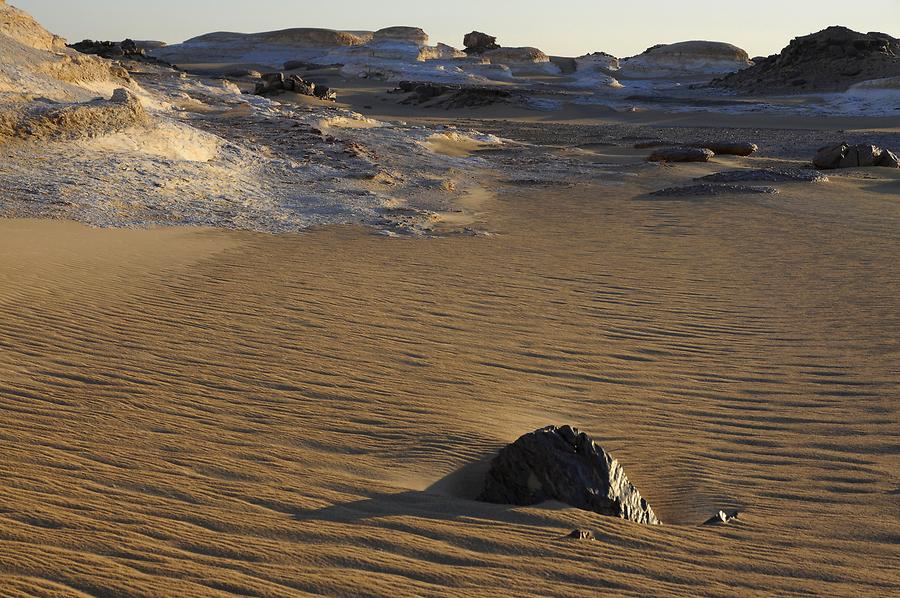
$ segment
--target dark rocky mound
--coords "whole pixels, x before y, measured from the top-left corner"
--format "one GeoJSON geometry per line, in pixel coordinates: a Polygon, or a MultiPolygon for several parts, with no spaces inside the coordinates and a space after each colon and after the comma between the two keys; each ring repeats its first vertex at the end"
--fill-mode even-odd
{"type": "Polygon", "coordinates": [[[401,81],[393,93],[409,94],[400,103],[408,105],[419,105],[427,103],[433,107],[442,107],[448,109],[481,107],[510,102],[514,96],[511,92],[499,89],[480,87],[465,87],[432,83],[422,83],[407,81],[401,81]]]}
{"type": "Polygon", "coordinates": [[[844,27],[830,27],[817,33],[795,39],[779,54],[755,61],[754,66],[714,80],[711,85],[750,94],[763,95],[777,93],[829,92],[841,92],[862,81],[889,77],[900,76],[900,40],[883,33],[859,33],[844,27]]]}
{"type": "Polygon", "coordinates": [[[262,96],[275,95],[288,91],[330,101],[336,101],[336,93],[326,86],[307,81],[296,75],[286,75],[281,72],[263,74],[256,86],[254,94],[262,96]]]}
{"type": "Polygon", "coordinates": [[[708,197],[731,194],[777,194],[778,190],[772,187],[762,186],[751,186],[731,184],[698,184],[694,185],[667,188],[651,193],[651,197],[670,197],[674,198],[683,197],[708,197]]]}
{"type": "Polygon", "coordinates": [[[497,504],[534,505],[551,500],[559,501],[581,509],[645,524],[661,524],[652,509],[626,477],[621,465],[588,435],[569,426],[550,426],[525,435],[503,449],[493,461],[478,500],[497,504]]]}
{"type": "Polygon", "coordinates": [[[701,177],[694,180],[711,183],[771,182],[828,182],[828,177],[814,170],[794,168],[766,168],[764,169],[749,169],[725,171],[701,177]]]}
{"type": "Polygon", "coordinates": [[[478,31],[474,31],[464,36],[464,52],[469,55],[479,55],[488,51],[500,49],[500,45],[495,42],[497,38],[478,31]]]}
{"type": "Polygon", "coordinates": [[[169,63],[147,55],[145,48],[140,46],[134,41],[130,39],[126,39],[121,42],[103,41],[86,40],[67,46],[81,53],[94,55],[113,60],[131,60],[171,66],[169,63]]]}

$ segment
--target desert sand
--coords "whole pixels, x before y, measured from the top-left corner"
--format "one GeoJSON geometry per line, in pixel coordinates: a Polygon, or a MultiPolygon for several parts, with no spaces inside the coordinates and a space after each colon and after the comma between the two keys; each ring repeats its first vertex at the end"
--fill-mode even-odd
{"type": "MultiPolygon", "coordinates": [[[[384,80],[349,79],[335,66],[297,70],[340,90],[336,104],[289,92],[272,99],[246,94],[253,78],[211,79],[236,66],[211,52],[187,74],[147,61],[120,67],[101,58],[84,57],[0,1],[0,173],[0,596],[79,597],[261,596],[758,596],[781,595],[882,596],[900,594],[900,275],[900,168],[850,168],[825,172],[828,180],[751,182],[759,194],[713,184],[713,196],[683,193],[706,175],[770,168],[809,175],[816,148],[839,141],[900,149],[900,116],[884,110],[817,113],[814,97],[781,98],[779,110],[753,99],[662,96],[635,110],[565,99],[552,111],[511,103],[456,109],[401,103],[384,80]],[[588,432],[616,457],[664,525],[641,525],[552,502],[527,507],[477,502],[490,461],[502,447],[536,428],[566,423],[588,432]],[[715,155],[708,163],[648,163],[653,147],[740,140],[760,145],[751,156],[715,155]],[[720,509],[741,514],[727,525],[702,525],[720,509]],[[595,540],[569,539],[572,530],[592,531],[595,540]]],[[[451,52],[445,46],[424,46],[421,29],[393,28],[372,33],[299,30],[252,36],[252,51],[281,58],[283,40],[323,43],[368,59],[370,52],[451,52]]],[[[707,69],[747,60],[738,48],[706,43],[665,48],[631,66],[674,68],[673,54],[702,50],[732,57],[700,61],[707,69]]],[[[246,50],[247,35],[212,34],[236,56],[246,50]]],[[[196,52],[189,42],[169,52],[196,52]]]]}
{"type": "Polygon", "coordinates": [[[900,589],[898,535],[900,466],[896,451],[900,290],[895,261],[900,252],[897,177],[872,194],[865,179],[781,194],[777,200],[638,201],[639,186],[500,191],[480,206],[494,236],[386,241],[358,227],[329,228],[294,237],[188,228],[116,232],[57,222],[7,221],[0,224],[2,431],[0,585],[6,595],[301,595],[308,593],[371,595],[532,595],[769,594],[888,595],[900,589]],[[592,432],[622,461],[666,525],[641,526],[555,505],[517,509],[473,502],[478,463],[517,435],[549,423],[572,423],[592,432]],[[741,509],[741,521],[726,528],[697,526],[719,508],[741,509]],[[574,527],[591,528],[599,540],[585,544],[563,538],[574,527]],[[36,248],[37,234],[55,241],[36,248]]]}

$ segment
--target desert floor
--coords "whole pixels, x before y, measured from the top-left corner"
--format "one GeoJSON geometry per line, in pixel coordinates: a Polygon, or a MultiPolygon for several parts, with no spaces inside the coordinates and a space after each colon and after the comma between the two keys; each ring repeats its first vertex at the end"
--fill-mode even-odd
{"type": "Polygon", "coordinates": [[[883,170],[845,173],[826,185],[786,185],[780,195],[664,201],[642,195],[661,184],[636,175],[633,181],[537,187],[502,185],[485,173],[485,190],[472,211],[487,236],[389,240],[360,227],[338,227],[280,236],[202,229],[99,230],[61,221],[0,220],[0,596],[289,596],[317,593],[353,595],[667,595],[803,594],[883,596],[900,593],[900,275],[900,176],[883,170]],[[505,443],[540,426],[568,423],[588,431],[618,458],[666,525],[646,527],[554,505],[515,509],[472,502],[483,461],[505,443]],[[741,509],[741,520],[724,528],[698,525],[721,508],[741,509]],[[563,539],[575,527],[595,531],[594,543],[563,539]]]}

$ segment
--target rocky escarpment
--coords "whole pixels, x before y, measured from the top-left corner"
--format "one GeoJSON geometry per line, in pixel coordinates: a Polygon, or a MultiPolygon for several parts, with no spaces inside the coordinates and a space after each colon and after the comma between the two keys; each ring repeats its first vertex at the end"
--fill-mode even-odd
{"type": "Polygon", "coordinates": [[[621,465],[587,434],[569,426],[550,426],[525,435],[503,449],[494,460],[487,475],[484,488],[477,500],[498,504],[533,505],[552,500],[563,502],[577,508],[646,524],[661,524],[647,502],[627,478],[621,465]]]}
{"type": "Polygon", "coordinates": [[[713,81],[712,85],[750,94],[797,93],[814,91],[823,92],[841,92],[862,81],[900,76],[900,40],[883,33],[859,33],[844,27],[830,27],[817,33],[796,38],[779,54],[756,60],[754,66],[740,72],[731,74],[713,81]]]}

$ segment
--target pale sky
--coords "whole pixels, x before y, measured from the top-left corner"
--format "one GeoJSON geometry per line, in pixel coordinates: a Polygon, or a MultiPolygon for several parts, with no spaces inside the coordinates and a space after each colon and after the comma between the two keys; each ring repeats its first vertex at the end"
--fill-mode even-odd
{"type": "Polygon", "coordinates": [[[394,25],[420,26],[431,35],[431,43],[442,42],[461,47],[463,34],[475,29],[497,36],[501,46],[536,46],[550,54],[571,56],[602,50],[621,57],[637,54],[653,44],[699,39],[730,42],[747,50],[753,56],[779,52],[792,38],[838,24],[860,31],[880,31],[900,38],[900,0],[867,0],[861,3],[844,0],[754,0],[748,3],[731,0],[576,0],[538,1],[458,0],[429,2],[422,0],[6,0],[11,4],[32,13],[46,28],[74,42],[85,38],[119,41],[126,37],[177,42],[211,31],[255,32],[296,27],[322,27],[351,30],[371,30],[394,25]]]}

